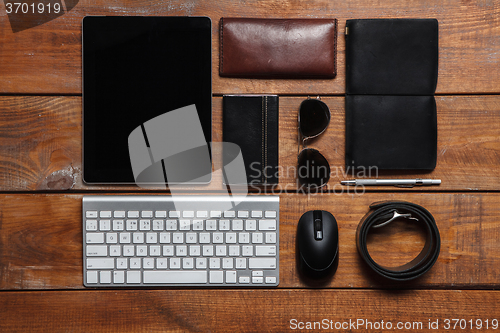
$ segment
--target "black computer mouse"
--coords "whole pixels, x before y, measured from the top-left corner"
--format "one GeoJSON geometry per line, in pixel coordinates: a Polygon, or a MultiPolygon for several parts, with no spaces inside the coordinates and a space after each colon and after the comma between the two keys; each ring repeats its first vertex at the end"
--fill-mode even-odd
{"type": "Polygon", "coordinates": [[[303,214],[298,223],[297,231],[298,255],[300,261],[299,266],[303,272],[310,277],[321,277],[335,272],[338,263],[337,259],[339,250],[338,227],[336,220],[332,214],[326,211],[318,210],[310,211],[303,214]]]}

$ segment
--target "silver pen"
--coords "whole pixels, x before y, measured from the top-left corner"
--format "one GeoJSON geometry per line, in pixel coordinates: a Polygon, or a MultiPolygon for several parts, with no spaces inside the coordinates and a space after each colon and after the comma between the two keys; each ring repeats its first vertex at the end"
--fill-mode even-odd
{"type": "Polygon", "coordinates": [[[358,185],[371,186],[386,186],[409,187],[427,185],[441,185],[441,179],[424,179],[418,178],[416,179],[358,179],[341,181],[341,185],[350,185],[354,186],[358,185]]]}

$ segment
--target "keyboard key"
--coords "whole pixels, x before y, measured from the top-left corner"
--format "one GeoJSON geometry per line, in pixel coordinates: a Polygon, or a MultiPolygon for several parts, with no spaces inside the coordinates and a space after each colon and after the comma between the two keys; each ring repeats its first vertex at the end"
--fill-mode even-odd
{"type": "Polygon", "coordinates": [[[219,244],[223,243],[224,236],[223,238],[223,233],[213,233],[213,241],[211,241],[215,244],[219,244]]]}
{"type": "Polygon", "coordinates": [[[222,231],[226,230],[230,230],[230,221],[228,220],[219,220],[219,230],[222,231]]]}
{"type": "Polygon", "coordinates": [[[239,256],[240,251],[240,247],[238,246],[229,246],[229,256],[239,256]]]}
{"type": "Polygon", "coordinates": [[[216,230],[216,220],[207,220],[206,223],[206,230],[208,231],[212,231],[216,230]]]}
{"type": "Polygon", "coordinates": [[[169,213],[169,217],[172,218],[179,218],[180,216],[180,211],[170,211],[169,213]]]}
{"type": "Polygon", "coordinates": [[[131,258],[130,261],[130,269],[140,269],[141,267],[141,259],[139,258],[131,258]]]}
{"type": "Polygon", "coordinates": [[[222,217],[222,212],[220,211],[210,211],[210,217],[215,218],[213,217],[218,218],[222,217]]]}
{"type": "Polygon", "coordinates": [[[92,245],[87,245],[86,248],[86,255],[89,256],[97,256],[102,257],[107,256],[107,246],[105,245],[98,245],[100,246],[92,245]]]}
{"type": "Polygon", "coordinates": [[[256,226],[257,224],[256,220],[246,220],[245,223],[245,230],[250,231],[254,231],[256,230],[256,226]]]}
{"type": "Polygon", "coordinates": [[[132,284],[136,284],[141,283],[141,272],[139,271],[127,271],[127,283],[132,284]]]}
{"type": "Polygon", "coordinates": [[[195,233],[186,233],[186,243],[189,244],[196,244],[197,240],[197,234],[195,233]]]}
{"type": "Polygon", "coordinates": [[[98,216],[98,215],[97,211],[87,211],[86,214],[86,218],[97,218],[98,216]]]}
{"type": "Polygon", "coordinates": [[[141,217],[146,218],[152,218],[153,216],[153,212],[151,211],[142,211],[141,213],[141,217]]]}
{"type": "Polygon", "coordinates": [[[183,258],[182,261],[182,268],[185,269],[193,269],[194,267],[194,259],[192,258],[183,258]]]}
{"type": "Polygon", "coordinates": [[[86,230],[89,231],[97,231],[97,220],[86,220],[86,230]]]}
{"type": "Polygon", "coordinates": [[[249,216],[249,212],[247,211],[238,211],[238,217],[241,218],[248,218],[249,216]]]}
{"type": "Polygon", "coordinates": [[[210,283],[223,283],[223,271],[210,271],[210,283]]]}
{"type": "Polygon", "coordinates": [[[87,234],[86,235],[86,243],[89,244],[99,244],[104,243],[104,233],[89,233],[87,234]]]}
{"type": "Polygon", "coordinates": [[[233,258],[223,258],[222,261],[223,269],[233,269],[233,258]]]}
{"type": "Polygon", "coordinates": [[[173,233],[173,243],[176,244],[180,244],[184,243],[184,233],[173,233]]]}
{"type": "Polygon", "coordinates": [[[194,211],[183,211],[182,217],[187,218],[194,218],[195,216],[194,211]]]}
{"type": "Polygon", "coordinates": [[[235,231],[239,231],[243,230],[243,220],[240,220],[236,219],[232,221],[232,230],[235,231]]]}
{"type": "Polygon", "coordinates": [[[263,277],[263,271],[252,271],[252,276],[255,277],[263,277]]]}
{"type": "Polygon", "coordinates": [[[116,218],[125,218],[126,216],[126,215],[125,211],[115,211],[113,215],[116,218]]]}
{"type": "Polygon", "coordinates": [[[120,243],[125,244],[129,244],[131,241],[131,237],[130,233],[120,233],[120,243]]]}
{"type": "Polygon", "coordinates": [[[235,216],[235,211],[225,211],[224,213],[224,217],[227,218],[234,218],[235,216]]]}
{"type": "Polygon", "coordinates": [[[121,284],[125,283],[125,276],[124,271],[114,271],[113,274],[113,282],[116,284],[121,284]]]}
{"type": "Polygon", "coordinates": [[[263,282],[263,277],[252,277],[252,283],[255,284],[262,284],[263,282]]]}
{"type": "Polygon", "coordinates": [[[142,246],[137,246],[136,249],[136,255],[139,256],[147,256],[148,252],[147,254],[147,246],[141,245],[142,246]]]}
{"type": "Polygon", "coordinates": [[[226,233],[226,243],[231,244],[236,244],[237,240],[236,233],[226,233]]]}
{"type": "Polygon", "coordinates": [[[218,258],[210,258],[209,261],[209,268],[212,269],[220,269],[220,259],[218,258]]]}
{"type": "Polygon", "coordinates": [[[245,256],[253,256],[253,246],[242,246],[242,255],[245,256]]]}
{"type": "Polygon", "coordinates": [[[256,244],[260,244],[263,243],[263,234],[261,233],[252,233],[252,243],[256,244]]]}
{"type": "Polygon", "coordinates": [[[176,256],[180,257],[184,257],[187,256],[187,246],[183,245],[180,245],[176,246],[176,256]]]}
{"type": "Polygon", "coordinates": [[[166,246],[163,246],[163,256],[173,256],[174,254],[174,246],[170,245],[166,246]]]}
{"type": "Polygon", "coordinates": [[[139,218],[139,211],[130,211],[127,213],[127,217],[130,218],[139,218]]]}
{"type": "Polygon", "coordinates": [[[233,284],[237,282],[237,276],[236,271],[226,271],[226,283],[233,284]]]}
{"type": "Polygon", "coordinates": [[[93,258],[91,259],[87,258],[86,261],[86,265],[87,269],[114,269],[114,259],[112,258],[93,258]]]}
{"type": "Polygon", "coordinates": [[[147,284],[200,284],[207,283],[207,271],[144,271],[144,283],[147,284]]]}
{"type": "Polygon", "coordinates": [[[265,213],[265,217],[268,218],[276,218],[277,216],[277,215],[276,211],[266,211],[265,213]]]}
{"type": "Polygon", "coordinates": [[[278,279],[274,276],[269,276],[265,278],[265,283],[268,284],[275,284],[277,280],[278,279]]]}
{"type": "Polygon", "coordinates": [[[166,243],[170,243],[170,233],[160,233],[160,243],[164,244],[166,243]]]}
{"type": "Polygon", "coordinates": [[[248,276],[240,276],[239,279],[239,283],[242,284],[249,284],[250,282],[250,277],[248,276]]]}
{"type": "Polygon", "coordinates": [[[144,258],[143,261],[143,268],[146,269],[153,269],[154,267],[154,258],[144,258]]]}
{"type": "Polygon", "coordinates": [[[109,244],[116,244],[118,241],[118,237],[117,233],[107,233],[106,236],[106,242],[109,244]]]}
{"type": "Polygon", "coordinates": [[[216,246],[216,256],[224,256],[225,258],[227,250],[227,249],[225,245],[219,245],[221,246],[216,246]]]}
{"type": "Polygon", "coordinates": [[[191,221],[189,220],[182,219],[180,220],[179,221],[179,230],[190,230],[190,225],[191,221]]]}
{"type": "Polygon", "coordinates": [[[207,259],[205,258],[197,258],[196,261],[196,268],[199,269],[206,269],[207,267],[207,259]]]}
{"type": "Polygon", "coordinates": [[[200,244],[209,244],[210,242],[210,234],[208,233],[200,233],[200,244]]]}
{"type": "Polygon", "coordinates": [[[249,268],[252,269],[272,269],[276,268],[276,258],[249,258],[249,268]]]}
{"type": "Polygon", "coordinates": [[[121,255],[121,246],[117,245],[113,246],[110,246],[110,256],[113,257],[117,257],[121,255]]]}
{"type": "Polygon", "coordinates": [[[180,258],[170,258],[169,263],[169,264],[170,269],[178,269],[182,268],[180,266],[181,263],[180,258]]]}
{"type": "Polygon", "coordinates": [[[275,244],[276,242],[276,233],[272,233],[272,232],[270,233],[266,233],[266,243],[270,243],[275,244]]]}
{"type": "Polygon", "coordinates": [[[200,256],[201,254],[201,250],[199,245],[193,245],[189,247],[189,256],[193,256],[192,257],[196,256],[200,256]]]}
{"type": "Polygon", "coordinates": [[[113,220],[113,230],[116,231],[123,231],[124,229],[124,221],[122,220],[113,220]]]}
{"type": "Polygon", "coordinates": [[[156,260],[156,268],[159,269],[167,269],[167,259],[165,258],[159,258],[157,259],[156,260]]]}
{"type": "Polygon", "coordinates": [[[156,231],[161,231],[163,230],[164,222],[163,220],[153,220],[153,230],[156,231]]]}
{"type": "Polygon", "coordinates": [[[259,230],[262,231],[276,230],[276,220],[272,219],[268,219],[270,220],[259,220],[259,230]]]}
{"type": "Polygon", "coordinates": [[[148,232],[150,233],[146,233],[146,243],[151,244],[156,244],[157,242],[157,240],[158,234],[153,232],[148,232]]]}
{"type": "Polygon", "coordinates": [[[101,271],[100,274],[100,283],[105,284],[110,284],[111,282],[111,271],[101,271]]]}
{"type": "Polygon", "coordinates": [[[123,246],[123,256],[134,256],[135,254],[135,247],[132,245],[128,246],[123,246]]]}
{"type": "Polygon", "coordinates": [[[150,246],[149,251],[149,255],[152,256],[160,256],[160,246],[150,246]]]}
{"type": "Polygon", "coordinates": [[[99,223],[99,227],[101,231],[110,231],[111,229],[111,225],[110,220],[100,220],[99,223]]]}
{"type": "Polygon", "coordinates": [[[177,230],[177,220],[166,220],[166,230],[177,230]]]}
{"type": "Polygon", "coordinates": [[[194,231],[199,231],[203,230],[203,220],[193,220],[193,227],[192,227],[194,231]]]}
{"type": "Polygon", "coordinates": [[[208,217],[208,211],[197,211],[196,213],[196,217],[200,218],[204,218],[208,217]]]}
{"type": "Polygon", "coordinates": [[[156,211],[155,213],[155,217],[158,218],[166,218],[167,216],[167,212],[165,211],[156,211]]]}
{"type": "Polygon", "coordinates": [[[250,234],[248,233],[240,233],[239,236],[238,242],[241,244],[249,244],[250,242],[250,234]]]}
{"type": "Polygon", "coordinates": [[[255,249],[255,255],[258,256],[275,256],[276,254],[276,246],[256,246],[255,249]]]}
{"type": "Polygon", "coordinates": [[[99,217],[102,218],[111,218],[112,216],[112,215],[111,211],[100,211],[99,217]]]}
{"type": "Polygon", "coordinates": [[[246,264],[246,260],[248,259],[244,258],[236,258],[236,269],[246,269],[247,265],[246,264]]]}
{"type": "Polygon", "coordinates": [[[128,267],[128,262],[126,258],[117,258],[116,261],[116,268],[119,269],[127,269],[128,267]]]}
{"type": "Polygon", "coordinates": [[[136,231],[137,229],[137,220],[127,220],[126,223],[126,230],[129,231],[136,231]]]}
{"type": "Polygon", "coordinates": [[[251,217],[256,218],[260,218],[264,215],[262,215],[262,211],[252,211],[251,213],[251,217]]]}
{"type": "Polygon", "coordinates": [[[136,232],[138,233],[133,233],[133,243],[140,244],[144,243],[144,233],[136,232]]]}
{"type": "Polygon", "coordinates": [[[213,256],[213,248],[215,248],[211,245],[204,245],[203,248],[203,256],[213,256]]]}
{"type": "MultiPolygon", "coordinates": [[[[98,283],[98,271],[87,271],[87,283],[90,284],[94,284],[98,283]]],[[[97,212],[96,213],[97,215],[97,212]]]]}
{"type": "Polygon", "coordinates": [[[149,220],[140,220],[140,229],[141,231],[145,231],[150,230],[151,226],[151,221],[149,220]]]}

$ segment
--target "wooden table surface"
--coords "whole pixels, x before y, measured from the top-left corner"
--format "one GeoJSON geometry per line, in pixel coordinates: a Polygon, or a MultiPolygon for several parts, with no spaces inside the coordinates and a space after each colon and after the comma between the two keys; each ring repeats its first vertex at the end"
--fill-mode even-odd
{"type": "MultiPolygon", "coordinates": [[[[389,322],[394,331],[399,323],[408,331],[491,331],[500,327],[500,183],[500,3],[495,0],[336,1],[326,0],[155,1],[83,0],[63,16],[33,28],[13,33],[4,7],[0,4],[0,332],[21,331],[91,331],[260,332],[311,331],[387,331],[389,322]],[[81,198],[87,194],[146,193],[134,186],[87,186],[82,181],[81,21],[85,15],[209,16],[213,23],[213,141],[222,141],[222,94],[271,93],[280,95],[280,165],[285,168],[295,166],[297,113],[300,102],[309,95],[320,95],[332,110],[332,121],[327,131],[312,144],[323,152],[336,172],[325,193],[308,195],[295,191],[293,174],[282,173],[277,191],[280,195],[280,286],[274,289],[226,289],[168,288],[95,290],[83,288],[81,198]],[[408,178],[440,178],[444,182],[438,187],[404,189],[373,187],[362,193],[348,192],[337,184],[340,180],[353,177],[344,171],[345,21],[356,18],[437,18],[439,22],[439,75],[436,96],[438,115],[438,152],[436,169],[429,173],[383,173],[378,176],[408,178]],[[338,19],[338,76],[331,80],[260,80],[221,78],[218,74],[218,22],[223,17],[306,18],[325,17],[338,19]],[[434,267],[423,277],[409,283],[397,284],[378,279],[362,264],[355,245],[356,227],[372,202],[390,199],[405,200],[425,206],[435,217],[442,239],[441,253],[434,267]],[[338,270],[332,279],[321,285],[300,278],[296,266],[296,225],[301,214],[314,208],[331,211],[339,222],[340,258],[338,270]]],[[[396,223],[385,235],[376,237],[370,244],[370,251],[377,260],[390,265],[407,261],[419,251],[424,241],[418,230],[396,223]]],[[[204,191],[214,193],[222,189],[220,174],[216,172],[211,183],[204,191]]],[[[214,151],[214,169],[220,168],[220,151],[214,151]]]]}

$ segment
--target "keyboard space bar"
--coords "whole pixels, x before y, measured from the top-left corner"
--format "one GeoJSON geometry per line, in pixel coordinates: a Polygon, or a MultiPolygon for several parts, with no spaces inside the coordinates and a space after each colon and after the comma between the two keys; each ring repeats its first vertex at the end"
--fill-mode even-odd
{"type": "Polygon", "coordinates": [[[144,284],[186,284],[207,283],[207,271],[144,271],[143,280],[144,284]]]}

